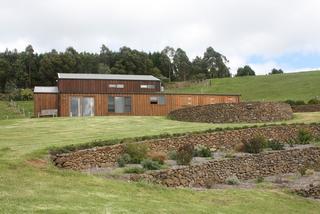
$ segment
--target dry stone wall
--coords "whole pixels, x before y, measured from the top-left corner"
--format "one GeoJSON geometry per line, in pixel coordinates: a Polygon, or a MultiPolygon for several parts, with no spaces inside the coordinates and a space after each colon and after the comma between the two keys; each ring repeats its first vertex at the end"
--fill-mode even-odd
{"type": "MultiPolygon", "coordinates": [[[[141,143],[147,144],[150,150],[161,151],[166,153],[173,150],[176,150],[185,144],[202,145],[212,148],[232,148],[237,144],[242,142],[242,140],[247,140],[256,135],[261,135],[268,139],[277,139],[281,141],[285,141],[296,138],[299,129],[305,129],[311,132],[314,137],[320,138],[320,127],[319,123],[314,125],[281,125],[256,128],[249,128],[234,130],[221,131],[209,133],[187,135],[173,138],[168,138],[151,140],[140,142],[141,143]]],[[[118,144],[116,145],[92,148],[92,149],[81,150],[63,154],[56,154],[51,157],[55,165],[59,167],[77,170],[81,170],[90,168],[111,166],[115,165],[118,158],[124,151],[124,144],[118,144]]]]}
{"type": "Polygon", "coordinates": [[[313,184],[311,184],[307,187],[294,190],[293,192],[304,197],[311,197],[313,198],[320,199],[320,183],[315,185],[313,184]]]}
{"type": "Polygon", "coordinates": [[[168,117],[175,120],[193,122],[220,123],[228,123],[251,122],[265,122],[287,120],[293,118],[293,113],[291,108],[289,104],[284,103],[268,102],[246,102],[241,103],[226,103],[197,106],[179,109],[173,111],[168,114],[168,117]]]}
{"type": "Polygon", "coordinates": [[[293,149],[281,151],[263,153],[252,155],[248,155],[231,159],[215,160],[199,165],[189,166],[183,167],[176,169],[161,170],[139,175],[132,175],[130,179],[134,181],[143,180],[171,187],[206,187],[214,183],[225,183],[226,179],[231,176],[236,176],[241,180],[253,179],[253,178],[269,176],[280,174],[297,172],[300,167],[317,168],[320,166],[320,147],[309,147],[307,148],[293,149]]]}
{"type": "Polygon", "coordinates": [[[320,112],[320,104],[309,104],[305,105],[295,105],[291,106],[291,107],[294,113],[295,112],[320,112]]]}

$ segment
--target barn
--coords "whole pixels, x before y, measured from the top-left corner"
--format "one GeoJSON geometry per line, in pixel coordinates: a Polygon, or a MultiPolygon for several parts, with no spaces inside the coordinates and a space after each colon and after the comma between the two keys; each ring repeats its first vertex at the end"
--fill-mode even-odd
{"type": "Polygon", "coordinates": [[[95,116],[118,115],[155,116],[167,115],[171,111],[180,108],[191,106],[220,103],[238,103],[240,100],[240,95],[236,94],[188,94],[164,93],[159,79],[150,75],[132,75],[110,74],[91,74],[69,73],[58,73],[57,86],[47,87],[36,86],[34,89],[34,114],[38,116],[55,115],[64,117],[95,116]]]}

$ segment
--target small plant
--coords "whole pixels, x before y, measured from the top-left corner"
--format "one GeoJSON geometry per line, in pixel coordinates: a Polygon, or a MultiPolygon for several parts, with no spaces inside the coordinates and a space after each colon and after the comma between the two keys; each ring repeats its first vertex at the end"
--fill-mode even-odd
{"type": "Polygon", "coordinates": [[[240,183],[239,179],[234,175],[232,176],[231,176],[227,178],[226,178],[225,182],[227,183],[225,184],[232,185],[239,185],[240,183]]]}
{"type": "Polygon", "coordinates": [[[261,176],[257,177],[256,182],[256,183],[260,183],[264,182],[264,177],[261,176]]]}
{"type": "Polygon", "coordinates": [[[147,154],[148,158],[154,161],[156,161],[160,164],[162,165],[167,158],[166,154],[162,152],[157,152],[154,151],[150,152],[147,154]]]}
{"type": "Polygon", "coordinates": [[[299,168],[298,171],[302,177],[303,176],[306,175],[307,169],[307,168],[303,166],[299,168]]]}
{"type": "Polygon", "coordinates": [[[194,151],[194,156],[197,157],[211,157],[212,155],[210,150],[211,149],[202,145],[198,145],[198,147],[197,145],[194,151]]]}
{"type": "Polygon", "coordinates": [[[308,102],[308,104],[320,104],[320,99],[316,98],[312,98],[314,99],[310,99],[308,102]]]}
{"type": "Polygon", "coordinates": [[[244,148],[245,152],[250,153],[255,153],[253,154],[260,153],[262,151],[266,144],[266,141],[264,137],[262,136],[256,136],[248,141],[244,141],[244,148]]]}
{"type": "Polygon", "coordinates": [[[295,140],[291,139],[290,138],[287,142],[290,147],[294,147],[295,143],[296,143],[295,140]]]}
{"type": "Polygon", "coordinates": [[[124,172],[126,173],[135,174],[141,174],[145,172],[145,170],[143,168],[139,167],[131,167],[126,169],[125,170],[124,172]]]}
{"type": "Polygon", "coordinates": [[[184,145],[178,149],[177,154],[177,163],[180,165],[189,165],[193,157],[194,147],[192,144],[186,144],[184,145]]]}
{"type": "Polygon", "coordinates": [[[297,138],[298,142],[298,143],[303,144],[308,144],[312,139],[313,138],[311,133],[309,133],[311,132],[305,129],[299,129],[297,138]]]}
{"type": "Polygon", "coordinates": [[[125,165],[131,162],[131,158],[129,154],[125,153],[124,154],[120,156],[117,160],[118,166],[121,167],[125,167],[125,165]]]}
{"type": "Polygon", "coordinates": [[[168,154],[168,158],[171,160],[177,160],[177,151],[175,150],[171,150],[173,151],[169,151],[168,154]]]}
{"type": "Polygon", "coordinates": [[[311,169],[307,169],[305,173],[307,176],[310,176],[315,174],[315,170],[311,169]]]}
{"type": "Polygon", "coordinates": [[[131,158],[131,163],[139,163],[144,159],[146,158],[148,148],[145,144],[139,143],[134,143],[136,144],[131,143],[130,144],[126,144],[124,149],[125,153],[129,154],[131,158]]]}
{"type": "Polygon", "coordinates": [[[283,150],[284,148],[284,144],[276,140],[272,139],[273,140],[269,140],[268,143],[268,147],[269,147],[273,150],[283,150]]]}
{"type": "Polygon", "coordinates": [[[176,150],[172,150],[168,152],[168,156],[169,160],[177,160],[177,151],[176,150]]]}
{"type": "Polygon", "coordinates": [[[147,159],[143,160],[141,164],[142,164],[143,168],[147,170],[158,170],[161,168],[160,164],[156,161],[150,160],[151,159],[147,159]]]}
{"type": "Polygon", "coordinates": [[[234,146],[234,150],[238,152],[244,152],[245,150],[245,144],[241,142],[242,143],[238,143],[234,146]]]}

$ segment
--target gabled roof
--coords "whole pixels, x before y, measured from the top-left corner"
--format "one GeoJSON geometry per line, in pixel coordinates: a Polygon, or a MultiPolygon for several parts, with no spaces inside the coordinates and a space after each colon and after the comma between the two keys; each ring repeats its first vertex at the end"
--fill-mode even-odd
{"type": "Polygon", "coordinates": [[[35,86],[34,89],[34,93],[58,93],[58,87],[46,86],[35,86]]]}
{"type": "Polygon", "coordinates": [[[156,81],[160,81],[159,79],[151,75],[135,75],[115,74],[94,74],[76,73],[58,73],[58,79],[83,79],[102,80],[139,80],[156,81]]]}

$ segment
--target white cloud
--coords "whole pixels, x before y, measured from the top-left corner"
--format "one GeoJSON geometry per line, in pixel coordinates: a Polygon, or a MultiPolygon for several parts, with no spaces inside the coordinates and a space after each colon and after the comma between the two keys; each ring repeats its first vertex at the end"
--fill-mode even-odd
{"type": "Polygon", "coordinates": [[[258,0],[158,0],[132,0],[107,1],[99,0],[31,0],[27,1],[19,0],[10,1],[1,1],[0,16],[0,52],[6,48],[22,50],[27,43],[31,43],[37,51],[48,51],[54,48],[62,51],[68,46],[72,46],[81,51],[98,51],[103,42],[115,50],[124,45],[140,50],[149,51],[160,50],[168,45],[183,48],[191,58],[202,54],[207,47],[211,46],[228,57],[233,70],[247,63],[250,56],[257,55],[264,57],[266,62],[259,65],[252,65],[264,74],[270,70],[269,66],[276,66],[273,58],[292,52],[320,52],[320,2],[316,0],[280,0],[276,1],[258,0]]]}

